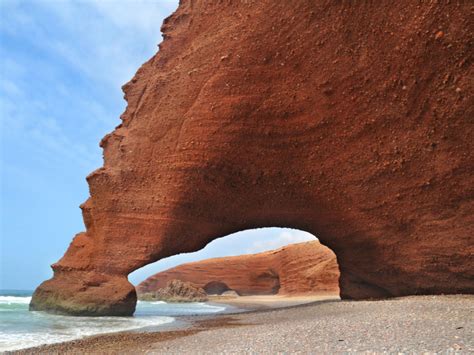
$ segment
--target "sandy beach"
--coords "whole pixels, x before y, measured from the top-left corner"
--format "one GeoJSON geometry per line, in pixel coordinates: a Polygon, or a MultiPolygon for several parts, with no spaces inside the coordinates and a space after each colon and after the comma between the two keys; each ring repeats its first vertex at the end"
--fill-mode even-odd
{"type": "Polygon", "coordinates": [[[187,326],[183,329],[165,329],[159,332],[126,332],[92,337],[70,342],[44,346],[20,351],[14,354],[95,353],[195,353],[204,354],[227,353],[378,353],[431,353],[435,352],[452,353],[474,353],[474,296],[458,295],[454,296],[415,296],[379,301],[339,301],[336,296],[303,297],[257,296],[211,300],[245,308],[248,312],[212,316],[190,317],[183,319],[187,326]]]}
{"type": "Polygon", "coordinates": [[[226,305],[230,305],[246,311],[256,311],[291,307],[304,305],[307,304],[330,300],[340,300],[339,295],[329,294],[322,294],[318,295],[311,295],[295,296],[265,295],[248,296],[238,297],[214,296],[210,296],[208,300],[212,303],[218,303],[226,305]]]}

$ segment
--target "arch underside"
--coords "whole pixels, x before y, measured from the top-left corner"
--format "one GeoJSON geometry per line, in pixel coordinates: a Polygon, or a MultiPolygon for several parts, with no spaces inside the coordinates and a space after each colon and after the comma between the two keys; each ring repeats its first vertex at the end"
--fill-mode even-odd
{"type": "Polygon", "coordinates": [[[342,299],[380,298],[413,294],[470,293],[474,291],[473,195],[474,175],[472,116],[472,75],[468,13],[462,5],[416,4],[406,1],[381,5],[368,10],[363,6],[346,6],[333,1],[261,2],[212,2],[187,0],[163,25],[165,37],[159,53],[142,66],[124,89],[128,105],[120,125],[102,140],[105,165],[88,176],[91,197],[81,206],[87,231],[76,236],[62,259],[53,265],[54,277],[40,285],[32,298],[31,309],[79,315],[132,315],[137,296],[126,275],[144,265],[174,254],[199,250],[214,239],[245,229],[274,226],[300,229],[312,233],[336,253],[341,274],[340,287],[342,299]],[[444,24],[449,13],[449,36],[434,39],[432,23],[444,24]]]}

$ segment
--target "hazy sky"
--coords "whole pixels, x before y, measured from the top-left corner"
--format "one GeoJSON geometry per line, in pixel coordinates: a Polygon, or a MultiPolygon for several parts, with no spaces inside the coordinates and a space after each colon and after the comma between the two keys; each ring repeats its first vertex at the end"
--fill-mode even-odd
{"type": "MultiPolygon", "coordinates": [[[[125,107],[121,86],[129,80],[140,65],[154,54],[161,39],[160,31],[161,23],[177,6],[178,0],[147,1],[131,0],[62,1],[58,0],[0,0],[0,170],[1,188],[0,211],[0,289],[32,289],[52,275],[49,265],[61,257],[75,234],[84,229],[79,204],[87,199],[88,191],[85,176],[102,165],[102,153],[98,143],[102,137],[120,123],[119,116],[125,107]]],[[[309,234],[295,230],[265,229],[245,232],[215,241],[202,251],[166,259],[137,271],[130,278],[135,284],[154,272],[188,261],[211,257],[262,251],[311,238],[309,234]]]]}

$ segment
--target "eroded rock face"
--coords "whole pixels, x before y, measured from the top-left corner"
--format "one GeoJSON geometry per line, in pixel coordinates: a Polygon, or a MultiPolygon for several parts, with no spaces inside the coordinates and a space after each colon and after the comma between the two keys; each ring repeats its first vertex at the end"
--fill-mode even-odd
{"type": "Polygon", "coordinates": [[[262,253],[220,258],[215,258],[184,264],[156,274],[148,278],[137,286],[138,294],[151,293],[165,286],[170,280],[177,279],[191,283],[196,287],[202,288],[209,294],[220,294],[230,289],[235,291],[240,295],[265,295],[276,294],[291,295],[314,294],[339,294],[338,284],[339,274],[336,258],[333,252],[316,241],[290,245],[276,250],[262,253]]]}
{"type": "Polygon", "coordinates": [[[162,25],[165,38],[159,53],[142,66],[124,89],[128,106],[122,117],[122,124],[102,140],[105,165],[88,176],[91,197],[81,206],[87,231],[76,236],[62,259],[53,265],[54,277],[40,285],[32,298],[31,309],[78,314],[133,314],[136,299],[135,290],[126,278],[129,273],[149,263],[177,253],[198,250],[216,238],[245,229],[270,226],[292,227],[313,233],[336,253],[341,273],[341,297],[355,299],[420,294],[474,292],[474,230],[473,86],[471,5],[405,1],[376,4],[320,0],[316,1],[226,0],[221,1],[183,0],[175,13],[162,25]]]}

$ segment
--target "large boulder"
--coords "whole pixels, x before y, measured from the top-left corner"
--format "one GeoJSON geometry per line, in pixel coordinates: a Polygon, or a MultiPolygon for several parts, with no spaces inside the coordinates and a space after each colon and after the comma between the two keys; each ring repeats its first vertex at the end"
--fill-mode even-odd
{"type": "Polygon", "coordinates": [[[156,291],[154,295],[157,300],[169,302],[204,302],[208,300],[207,295],[205,291],[201,288],[195,288],[192,284],[188,282],[184,282],[180,280],[170,280],[164,288],[161,288],[156,291]]]}

